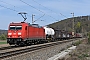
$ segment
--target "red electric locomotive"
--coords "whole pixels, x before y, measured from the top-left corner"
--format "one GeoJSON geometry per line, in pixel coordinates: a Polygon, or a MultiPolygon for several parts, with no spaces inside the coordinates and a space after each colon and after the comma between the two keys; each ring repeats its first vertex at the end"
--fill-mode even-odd
{"type": "Polygon", "coordinates": [[[31,25],[30,23],[20,22],[22,23],[12,23],[14,22],[10,23],[8,30],[7,44],[8,42],[10,45],[14,45],[12,44],[17,45],[22,45],[34,43],[44,41],[46,39],[45,30],[44,28],[39,26],[40,25],[34,24],[31,25]]]}
{"type": "MultiPolygon", "coordinates": [[[[46,27],[42,27],[37,24],[32,24],[24,22],[16,23],[12,23],[14,22],[10,23],[8,30],[7,44],[8,43],[11,45],[26,45],[34,43],[34,44],[37,43],[46,42],[47,40],[45,39],[49,39],[47,38],[52,39],[54,34],[55,34],[54,30],[51,28],[46,27]]],[[[21,15],[24,19],[24,21],[27,19],[26,16],[27,13],[23,12],[21,12],[17,14],[21,14],[21,15]],[[25,16],[24,17],[24,15],[25,15],[25,16]]]]}

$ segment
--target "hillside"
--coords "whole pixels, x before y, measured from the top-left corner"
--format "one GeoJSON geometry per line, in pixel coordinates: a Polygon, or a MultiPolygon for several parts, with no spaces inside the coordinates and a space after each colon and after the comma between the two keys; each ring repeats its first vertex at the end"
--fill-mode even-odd
{"type": "MultiPolygon", "coordinates": [[[[89,33],[90,29],[90,16],[80,16],[78,17],[74,17],[74,27],[74,31],[78,33],[82,33],[87,34],[88,31],[89,33]]],[[[54,28],[55,29],[65,30],[68,31],[72,31],[73,29],[72,30],[73,26],[72,28],[73,23],[72,25],[73,19],[73,18],[69,18],[62,20],[58,22],[53,23],[47,26],[54,28]]]]}

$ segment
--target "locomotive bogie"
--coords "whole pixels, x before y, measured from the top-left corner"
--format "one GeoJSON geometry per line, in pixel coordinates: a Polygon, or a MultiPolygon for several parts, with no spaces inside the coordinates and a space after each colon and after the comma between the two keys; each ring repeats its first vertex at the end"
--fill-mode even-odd
{"type": "Polygon", "coordinates": [[[21,44],[19,43],[22,42],[22,38],[9,38],[7,39],[7,43],[9,43],[11,45],[17,44],[17,45],[21,44]]]}

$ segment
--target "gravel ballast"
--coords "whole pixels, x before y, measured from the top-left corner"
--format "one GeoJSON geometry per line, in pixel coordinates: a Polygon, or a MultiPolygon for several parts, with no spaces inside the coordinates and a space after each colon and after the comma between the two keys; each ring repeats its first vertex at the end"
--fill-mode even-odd
{"type": "MultiPolygon", "coordinates": [[[[52,57],[57,54],[58,54],[62,51],[66,49],[71,46],[72,46],[72,42],[67,42],[65,43],[64,43],[57,45],[45,48],[34,51],[22,54],[16,56],[12,56],[14,57],[3,59],[6,60],[46,60],[51,57],[52,57]]],[[[77,40],[76,39],[76,41],[77,41],[77,40]]],[[[74,42],[74,41],[73,40],[73,42],[74,42]]]]}

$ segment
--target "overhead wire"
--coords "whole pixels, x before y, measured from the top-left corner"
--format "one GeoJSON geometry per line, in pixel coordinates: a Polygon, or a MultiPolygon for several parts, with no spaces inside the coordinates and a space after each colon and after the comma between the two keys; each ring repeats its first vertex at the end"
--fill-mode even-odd
{"type": "MultiPolygon", "coordinates": [[[[20,0],[21,2],[31,7],[44,14],[46,13],[42,11],[29,4],[22,0],[20,0]]],[[[56,20],[57,19],[53,17],[47,14],[45,14],[52,18],[56,20]]]]}
{"type": "MultiPolygon", "coordinates": [[[[14,7],[15,8],[17,8],[25,10],[26,9],[24,9],[20,7],[18,7],[9,3],[5,2],[1,0],[0,1],[1,2],[14,7]]],[[[11,9],[9,10],[15,10],[13,9],[9,8],[11,9]]],[[[17,11],[18,14],[20,11],[17,11]]],[[[28,15],[31,17],[31,15],[27,14],[28,15]]],[[[3,7],[7,8],[4,6],[3,6],[3,7]]]]}
{"type": "MultiPolygon", "coordinates": [[[[33,1],[41,6],[42,6],[47,9],[57,14],[57,13],[50,9],[41,4],[34,0],[31,1],[33,1]]],[[[66,19],[67,17],[61,13],[58,13],[61,15],[65,17],[66,19]]]]}
{"type": "Polygon", "coordinates": [[[13,7],[17,7],[13,5],[8,3],[1,0],[0,1],[0,2],[10,5],[12,5],[13,7]]]}
{"type": "MultiPolygon", "coordinates": [[[[2,0],[0,0],[0,2],[7,4],[7,5],[13,6],[14,8],[20,8],[20,7],[17,7],[9,3],[2,1],[2,0]]],[[[1,6],[1,7],[7,8],[11,10],[16,11],[16,10],[4,6],[1,6]]],[[[43,17],[45,14],[39,17],[37,20],[38,20],[43,17]]],[[[31,15],[28,14],[29,16],[32,17],[31,15]]],[[[19,12],[18,10],[17,12],[19,12]]],[[[23,9],[21,8],[21,9],[23,9]]],[[[25,10],[25,9],[24,9],[25,10]]]]}
{"type": "MultiPolygon", "coordinates": [[[[11,8],[0,5],[0,6],[13,11],[18,12],[20,12],[16,10],[11,8]]],[[[8,3],[1,0],[0,1],[1,2],[11,6],[15,7],[17,7],[13,5],[8,3]]]]}
{"type": "Polygon", "coordinates": [[[7,7],[0,5],[2,7],[13,11],[18,12],[17,10],[7,7]]]}
{"type": "Polygon", "coordinates": [[[38,9],[27,3],[21,0],[20,1],[29,6],[43,13],[42,11],[38,9]]]}
{"type": "MultiPolygon", "coordinates": [[[[44,16],[46,14],[44,12],[38,9],[27,3],[21,0],[20,1],[22,2],[35,9],[44,14],[44,15],[37,19],[37,20],[44,16]]],[[[20,12],[16,10],[11,8],[0,5],[2,7],[16,12],[20,12]]],[[[0,2],[2,2],[6,4],[10,5],[16,8],[19,8],[15,6],[6,2],[0,0],[0,2]]],[[[47,14],[48,16],[56,20],[55,18],[47,14]]],[[[31,16],[30,15],[30,17],[31,17],[31,16]]]]}
{"type": "Polygon", "coordinates": [[[34,21],[36,21],[43,17],[45,14],[43,15],[36,20],[34,21]]]}

